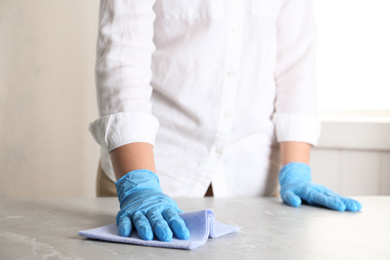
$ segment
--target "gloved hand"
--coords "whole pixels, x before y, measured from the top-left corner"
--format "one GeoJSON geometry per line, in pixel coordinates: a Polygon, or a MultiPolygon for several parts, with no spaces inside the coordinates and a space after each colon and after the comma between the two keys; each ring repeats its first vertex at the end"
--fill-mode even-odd
{"type": "Polygon", "coordinates": [[[177,214],[182,212],[178,207],[177,203],[171,198],[163,193],[160,187],[158,176],[149,170],[136,170],[128,173],[121,178],[115,183],[120,204],[120,210],[117,215],[116,221],[119,228],[119,236],[130,236],[132,229],[132,224],[135,227],[139,237],[144,240],[152,240],[155,234],[160,241],[171,241],[173,233],[177,238],[187,240],[190,236],[189,231],[181,217],[177,214]]]}
{"type": "Polygon", "coordinates": [[[293,162],[284,166],[279,173],[279,180],[281,188],[280,193],[284,203],[297,208],[302,203],[302,199],[311,205],[320,205],[338,211],[353,211],[351,212],[359,211],[362,207],[359,202],[339,195],[325,187],[324,186],[313,183],[311,179],[311,169],[309,165],[302,163],[293,162]]]}

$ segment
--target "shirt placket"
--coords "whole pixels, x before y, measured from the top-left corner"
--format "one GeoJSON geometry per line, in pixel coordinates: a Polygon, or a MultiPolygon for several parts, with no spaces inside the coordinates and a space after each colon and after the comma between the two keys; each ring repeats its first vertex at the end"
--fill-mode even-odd
{"type": "Polygon", "coordinates": [[[212,157],[214,157],[215,163],[214,173],[212,178],[214,195],[217,197],[221,197],[228,196],[228,192],[223,167],[223,154],[229,138],[232,124],[232,119],[234,112],[236,94],[239,82],[238,81],[240,58],[241,53],[242,37],[240,37],[242,25],[243,8],[241,0],[232,0],[231,3],[228,22],[229,23],[229,27],[227,35],[227,45],[225,59],[225,70],[221,97],[222,97],[219,122],[218,128],[215,140],[212,147],[212,157]]]}

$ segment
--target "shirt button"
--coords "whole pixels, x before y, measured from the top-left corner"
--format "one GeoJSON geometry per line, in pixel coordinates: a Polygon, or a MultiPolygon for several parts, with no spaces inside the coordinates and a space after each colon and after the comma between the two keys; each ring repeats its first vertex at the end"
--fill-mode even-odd
{"type": "Polygon", "coordinates": [[[234,28],[231,28],[231,33],[233,34],[237,34],[238,33],[238,29],[236,27],[232,27],[234,28]]]}
{"type": "Polygon", "coordinates": [[[235,77],[236,75],[235,71],[230,71],[226,74],[230,77],[235,77]]]}
{"type": "Polygon", "coordinates": [[[231,118],[231,114],[232,113],[226,112],[222,115],[226,118],[231,118]]]}
{"type": "Polygon", "coordinates": [[[215,152],[219,155],[222,155],[223,153],[223,149],[221,148],[216,148],[215,152]]]}

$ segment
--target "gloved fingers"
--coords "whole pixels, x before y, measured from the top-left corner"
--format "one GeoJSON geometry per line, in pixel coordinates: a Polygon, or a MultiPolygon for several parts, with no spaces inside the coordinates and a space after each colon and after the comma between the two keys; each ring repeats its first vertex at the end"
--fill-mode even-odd
{"type": "Polygon", "coordinates": [[[330,190],[329,189],[326,193],[326,195],[333,197],[343,202],[346,207],[345,211],[346,210],[348,211],[355,212],[361,210],[362,206],[358,201],[345,197],[343,197],[340,195],[330,190]]]}
{"type": "Polygon", "coordinates": [[[303,199],[307,201],[311,204],[315,204],[323,206],[334,210],[341,211],[345,211],[346,207],[346,205],[339,199],[332,196],[328,196],[322,193],[313,191],[306,194],[307,195],[303,199]]]}
{"type": "Polygon", "coordinates": [[[349,198],[343,197],[341,197],[341,199],[345,205],[346,206],[346,210],[349,211],[353,212],[360,211],[362,207],[361,203],[355,200],[349,198]]]}
{"type": "Polygon", "coordinates": [[[140,210],[133,215],[132,220],[137,231],[138,236],[142,239],[145,240],[152,240],[153,238],[153,233],[152,228],[149,222],[149,221],[144,214],[143,214],[140,210]]]}
{"type": "Polygon", "coordinates": [[[119,235],[125,237],[129,237],[131,233],[132,229],[132,224],[130,218],[126,215],[124,215],[119,218],[118,229],[119,229],[118,232],[119,235]]]}
{"type": "Polygon", "coordinates": [[[289,205],[295,207],[296,207],[300,206],[302,202],[301,198],[291,191],[286,191],[282,193],[281,192],[281,196],[284,202],[289,205]]]}
{"type": "Polygon", "coordinates": [[[185,240],[189,239],[190,235],[190,233],[183,219],[181,218],[176,210],[170,207],[167,207],[162,213],[163,216],[172,230],[175,236],[180,239],[185,240]]]}
{"type": "Polygon", "coordinates": [[[173,234],[168,224],[165,220],[161,214],[160,210],[154,209],[150,209],[146,214],[147,217],[150,223],[155,234],[159,240],[169,242],[167,241],[171,241],[173,234]]]}

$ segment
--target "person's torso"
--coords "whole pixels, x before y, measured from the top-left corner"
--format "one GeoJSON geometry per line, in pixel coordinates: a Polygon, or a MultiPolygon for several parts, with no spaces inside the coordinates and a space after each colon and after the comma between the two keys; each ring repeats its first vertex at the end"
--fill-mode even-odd
{"type": "MultiPolygon", "coordinates": [[[[157,50],[153,53],[152,66],[153,75],[151,84],[153,88],[152,101],[153,113],[159,120],[160,126],[155,145],[155,152],[157,171],[163,183],[176,183],[189,186],[185,191],[174,194],[180,196],[188,193],[197,196],[206,184],[216,175],[215,171],[223,166],[225,172],[229,172],[233,176],[240,168],[240,161],[246,161],[245,171],[260,183],[268,178],[270,167],[275,171],[276,153],[272,152],[271,146],[275,144],[272,116],[274,110],[275,92],[274,71],[277,55],[277,33],[276,20],[282,1],[268,0],[229,1],[189,0],[166,1],[160,0],[155,3],[154,43],[157,50]],[[200,183],[197,188],[194,182],[200,183]]],[[[257,191],[243,190],[242,186],[229,184],[237,189],[231,195],[263,195],[267,193],[264,188],[257,191]]],[[[225,179],[236,182],[238,180],[230,177],[225,179]]],[[[176,185],[166,184],[171,189],[176,185]]]]}

